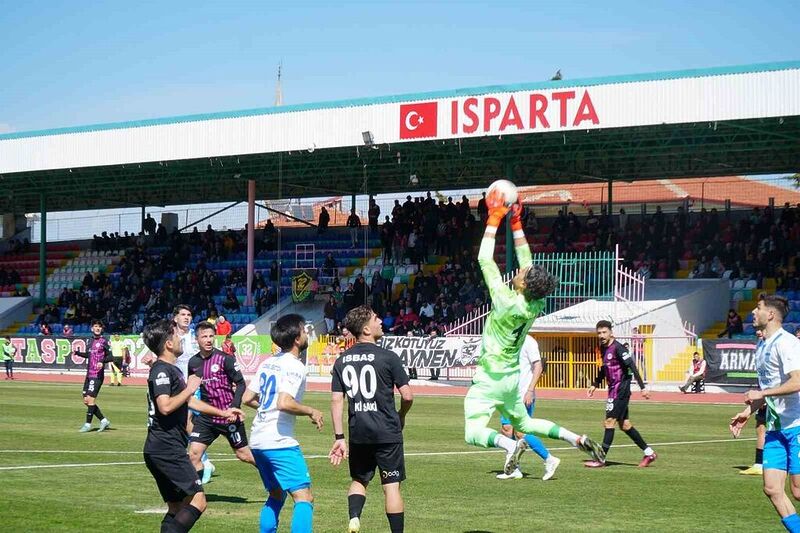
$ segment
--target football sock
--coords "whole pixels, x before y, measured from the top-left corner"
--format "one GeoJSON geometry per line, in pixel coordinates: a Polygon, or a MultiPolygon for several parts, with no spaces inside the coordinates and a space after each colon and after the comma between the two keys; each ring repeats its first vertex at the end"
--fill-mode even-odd
{"type": "MultiPolygon", "coordinates": [[[[640,449],[645,450],[648,448],[646,443],[637,430],[632,426],[629,430],[623,430],[640,449]]],[[[646,455],[652,455],[652,450],[650,450],[650,453],[646,455]]]]}
{"type": "Polygon", "coordinates": [[[494,440],[494,446],[505,450],[510,453],[514,451],[516,447],[515,441],[501,434],[497,434],[494,440]]]}
{"type": "Polygon", "coordinates": [[[557,426],[554,427],[557,429],[557,434],[555,437],[551,436],[551,438],[557,438],[561,440],[565,441],[569,443],[573,446],[577,446],[578,441],[580,436],[564,428],[557,426]]]}
{"type": "Polygon", "coordinates": [[[91,424],[94,412],[94,406],[90,405],[91,406],[87,406],[86,418],[86,422],[87,424],[91,424]]]}
{"type": "Polygon", "coordinates": [[[99,420],[101,420],[105,418],[97,404],[95,404],[94,407],[94,413],[95,417],[99,420]]]}
{"type": "Polygon", "coordinates": [[[161,530],[160,528],[161,533],[168,533],[173,523],[175,515],[171,513],[167,512],[164,516],[161,523],[161,530]]]}
{"type": "Polygon", "coordinates": [[[792,533],[796,533],[800,532],[800,517],[796,513],[791,515],[784,517],[781,521],[788,532],[792,533]]]}
{"type": "Polygon", "coordinates": [[[313,530],[313,503],[306,501],[296,501],[294,507],[291,528],[291,533],[311,533],[313,530]]]}
{"type": "Polygon", "coordinates": [[[404,530],[404,511],[399,513],[386,513],[387,518],[389,522],[390,528],[391,533],[402,533],[404,530]]]}
{"type": "Polygon", "coordinates": [[[760,448],[756,448],[755,453],[755,462],[754,464],[758,465],[762,465],[763,463],[763,448],[759,449],[760,448]]]}
{"type": "Polygon", "coordinates": [[[185,533],[191,530],[191,529],[202,514],[200,510],[191,505],[184,505],[181,509],[175,516],[172,530],[178,533],[185,533]]]}
{"type": "Polygon", "coordinates": [[[366,500],[366,496],[358,494],[353,494],[348,496],[348,505],[349,517],[350,519],[360,517],[366,500]]]}
{"type": "Polygon", "coordinates": [[[525,435],[524,439],[532,450],[543,459],[545,460],[550,456],[549,452],[540,439],[535,436],[531,435],[525,435]]]}
{"type": "Polygon", "coordinates": [[[612,445],[614,439],[615,429],[613,428],[606,428],[604,434],[603,440],[602,447],[605,453],[607,453],[612,445]]]}
{"type": "Polygon", "coordinates": [[[276,499],[272,497],[269,497],[262,508],[260,515],[260,533],[273,533],[277,531],[279,515],[285,500],[286,499],[276,499]]]}

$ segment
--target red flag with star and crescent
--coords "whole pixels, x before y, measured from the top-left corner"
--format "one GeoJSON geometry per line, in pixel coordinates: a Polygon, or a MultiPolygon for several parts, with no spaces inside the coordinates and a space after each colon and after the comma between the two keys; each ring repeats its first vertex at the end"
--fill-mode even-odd
{"type": "Polygon", "coordinates": [[[400,139],[406,139],[432,137],[436,137],[437,131],[438,106],[437,102],[428,102],[424,103],[404,104],[400,105],[400,139]]]}

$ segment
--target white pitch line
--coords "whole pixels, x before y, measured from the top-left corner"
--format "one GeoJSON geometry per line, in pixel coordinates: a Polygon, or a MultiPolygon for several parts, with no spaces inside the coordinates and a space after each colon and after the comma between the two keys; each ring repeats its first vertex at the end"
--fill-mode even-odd
{"type": "MultiPolygon", "coordinates": [[[[36,465],[8,466],[0,467],[0,471],[64,468],[111,466],[142,465],[144,461],[131,461],[129,462],[94,463],[79,463],[36,465]]],[[[724,439],[651,443],[652,447],[710,444],[753,441],[757,438],[724,439]]],[[[460,455],[469,455],[504,452],[504,450],[496,449],[486,450],[451,451],[435,452],[406,452],[405,456],[437,456],[460,455]]],[[[26,451],[14,450],[0,450],[0,452],[29,453],[73,453],[72,451],[56,450],[30,450],[26,451]]],[[[229,454],[225,454],[229,457],[216,458],[216,462],[233,462],[239,460],[229,454]]],[[[307,455],[305,459],[327,459],[328,455],[307,455]]],[[[576,448],[571,447],[548,448],[554,451],[574,450],[576,448]]],[[[625,448],[637,446],[634,444],[614,445],[614,448],[625,448]]],[[[112,452],[116,453],[142,453],[140,452],[112,452]]]]}

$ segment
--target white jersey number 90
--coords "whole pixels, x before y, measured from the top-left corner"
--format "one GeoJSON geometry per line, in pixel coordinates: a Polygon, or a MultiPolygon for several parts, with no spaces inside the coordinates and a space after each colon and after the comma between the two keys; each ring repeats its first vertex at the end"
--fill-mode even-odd
{"type": "Polygon", "coordinates": [[[342,378],[347,389],[347,393],[349,397],[353,398],[360,393],[364,399],[371,399],[375,396],[377,385],[376,373],[372,364],[363,366],[359,375],[358,370],[352,366],[345,366],[343,370],[342,378]]]}

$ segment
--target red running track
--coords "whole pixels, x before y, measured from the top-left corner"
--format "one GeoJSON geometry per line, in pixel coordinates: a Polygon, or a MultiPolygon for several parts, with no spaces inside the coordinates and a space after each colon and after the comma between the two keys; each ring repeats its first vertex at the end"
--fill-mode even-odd
{"type": "MultiPolygon", "coordinates": [[[[659,402],[704,404],[743,404],[743,393],[721,393],[685,394],[678,392],[670,392],[652,391],[650,401],[659,402]]],[[[414,394],[429,396],[465,396],[468,386],[450,385],[443,382],[432,384],[426,381],[413,381],[412,386],[414,394]]],[[[33,382],[68,383],[82,384],[85,378],[84,374],[46,374],[15,372],[16,379],[20,381],[33,382]]],[[[537,399],[588,400],[585,390],[552,390],[544,389],[537,391],[537,399]]],[[[311,381],[307,383],[307,390],[317,392],[330,392],[330,386],[328,382],[311,381]]],[[[125,384],[142,386],[146,385],[146,378],[140,377],[125,378],[125,384]]],[[[605,391],[599,390],[591,400],[596,401],[600,400],[605,401],[605,391]]],[[[644,401],[639,392],[633,392],[631,399],[635,401],[644,401]]]]}

